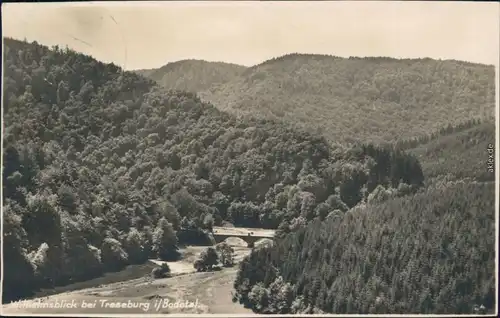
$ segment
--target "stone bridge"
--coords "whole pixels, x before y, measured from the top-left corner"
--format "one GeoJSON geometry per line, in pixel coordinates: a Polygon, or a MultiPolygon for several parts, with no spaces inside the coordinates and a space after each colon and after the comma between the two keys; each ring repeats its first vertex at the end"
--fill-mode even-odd
{"type": "Polygon", "coordinates": [[[247,228],[235,227],[213,227],[213,231],[212,233],[216,243],[222,242],[230,237],[235,237],[239,238],[243,240],[247,243],[248,247],[253,247],[254,243],[259,240],[264,239],[273,239],[275,231],[274,230],[260,229],[247,228]]]}

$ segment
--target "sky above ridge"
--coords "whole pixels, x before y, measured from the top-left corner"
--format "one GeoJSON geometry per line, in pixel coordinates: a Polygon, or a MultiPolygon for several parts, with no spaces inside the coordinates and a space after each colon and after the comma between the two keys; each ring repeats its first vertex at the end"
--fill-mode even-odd
{"type": "Polygon", "coordinates": [[[2,27],[4,36],[52,45],[66,46],[105,62],[113,62],[128,70],[156,68],[171,62],[186,59],[201,59],[211,61],[220,61],[250,66],[271,58],[294,52],[345,56],[386,56],[398,58],[413,58],[428,57],[438,59],[453,59],[499,65],[499,34],[500,3],[448,2],[307,2],[147,2],[138,2],[50,3],[11,3],[2,5],[2,27]]]}

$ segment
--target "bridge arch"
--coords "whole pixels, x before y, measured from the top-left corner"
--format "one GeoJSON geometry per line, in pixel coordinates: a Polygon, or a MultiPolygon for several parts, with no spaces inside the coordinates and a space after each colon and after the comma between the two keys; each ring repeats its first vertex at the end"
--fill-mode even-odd
{"type": "Polygon", "coordinates": [[[241,239],[247,243],[247,247],[252,248],[256,242],[262,239],[262,237],[257,237],[249,235],[245,236],[241,235],[228,235],[213,233],[214,239],[217,244],[225,241],[226,239],[231,238],[237,238],[241,239]]]}
{"type": "Polygon", "coordinates": [[[253,247],[256,242],[262,239],[273,239],[274,235],[274,231],[272,230],[257,229],[245,228],[239,228],[217,227],[212,228],[212,234],[216,243],[222,242],[231,237],[239,238],[246,242],[248,247],[253,247]]]}

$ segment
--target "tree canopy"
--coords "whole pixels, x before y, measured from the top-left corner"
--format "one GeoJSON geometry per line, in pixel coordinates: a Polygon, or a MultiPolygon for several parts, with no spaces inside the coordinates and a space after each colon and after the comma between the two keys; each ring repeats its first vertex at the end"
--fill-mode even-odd
{"type": "Polygon", "coordinates": [[[294,231],[315,218],[323,219],[332,211],[344,212],[349,208],[363,203],[379,184],[398,193],[399,184],[405,184],[414,192],[423,184],[423,175],[419,162],[412,156],[399,151],[361,144],[354,147],[330,146],[323,137],[282,123],[254,118],[237,118],[201,101],[195,94],[168,90],[135,73],[127,72],[112,64],[105,64],[71,50],[5,39],[4,104],[4,140],[3,193],[8,243],[5,278],[5,299],[18,298],[28,291],[86,278],[151,258],[174,259],[178,245],[202,238],[212,226],[228,222],[237,226],[279,228],[284,232],[294,231]]]}

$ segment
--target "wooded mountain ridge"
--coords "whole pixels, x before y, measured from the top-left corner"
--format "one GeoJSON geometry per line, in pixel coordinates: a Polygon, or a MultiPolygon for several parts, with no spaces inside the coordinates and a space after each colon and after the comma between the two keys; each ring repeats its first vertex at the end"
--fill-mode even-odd
{"type": "MultiPolygon", "coordinates": [[[[207,101],[222,110],[232,113],[275,119],[301,126],[315,133],[319,131],[331,142],[372,142],[376,143],[391,142],[401,139],[420,137],[449,125],[454,126],[471,119],[490,120],[494,118],[495,101],[494,66],[453,60],[413,59],[397,59],[385,57],[347,58],[326,55],[304,54],[295,53],[272,59],[248,68],[234,65],[221,67],[212,62],[195,62],[182,61],[183,70],[189,74],[190,81],[196,83],[202,77],[207,89],[200,88],[196,91],[203,101],[207,101]],[[219,70],[217,74],[225,73],[225,82],[218,74],[211,85],[203,69],[208,67],[219,70]]],[[[167,79],[171,74],[176,79],[178,70],[175,62],[160,68],[157,72],[167,79]]],[[[180,86],[168,81],[158,81],[155,76],[144,74],[170,89],[175,89],[180,86]]]]}
{"type": "MultiPolygon", "coordinates": [[[[314,100],[315,93],[346,108],[346,116],[339,111],[329,130],[351,117],[350,128],[356,120],[365,121],[364,133],[351,140],[340,134],[326,138],[296,120],[265,119],[258,115],[236,117],[240,112],[205,102],[194,93],[163,88],[142,76],[67,49],[4,39],[4,150],[3,155],[4,301],[26,297],[35,290],[93,277],[153,258],[175,259],[179,244],[203,244],[212,226],[229,222],[237,226],[277,229],[276,245],[255,250],[242,264],[235,285],[235,299],[259,312],[414,313],[474,313],[476,306],[494,307],[494,186],[491,173],[486,175],[486,146],[494,140],[494,126],[490,121],[491,71],[490,67],[450,61],[372,59],[376,61],[295,55],[264,63],[212,88],[214,94],[230,88],[253,75],[255,99],[282,97],[290,102],[291,96],[275,95],[279,90],[261,86],[277,82],[280,62],[293,72],[284,79],[286,93],[292,94],[299,82],[304,88],[305,106],[318,112],[307,116],[320,120],[325,109],[314,100]],[[391,139],[382,128],[370,138],[366,112],[353,112],[354,89],[343,82],[343,75],[350,75],[352,85],[358,78],[381,86],[372,103],[381,107],[377,119],[385,120],[389,131],[400,133],[398,143],[386,145],[391,139]],[[311,83],[303,82],[309,69],[319,74],[326,61],[334,65],[323,74],[335,83],[327,95],[319,77],[311,83]],[[413,116],[426,127],[410,127],[410,133],[401,132],[403,122],[412,124],[413,116]],[[387,110],[405,108],[403,119],[387,110]],[[460,111],[444,118],[445,107],[460,111]],[[397,87],[396,93],[384,96],[386,88],[397,87]],[[348,144],[364,137],[367,142],[348,144]],[[400,102],[414,98],[413,104],[400,102]],[[459,153],[466,150],[464,161],[459,153]]],[[[260,109],[259,103],[245,102],[249,109],[260,109]]],[[[243,88],[240,95],[251,94],[243,88]]]]}
{"type": "Polygon", "coordinates": [[[186,91],[194,93],[206,90],[215,85],[227,82],[237,76],[241,74],[246,70],[245,66],[235,64],[219,62],[207,62],[202,60],[190,59],[169,63],[157,69],[137,70],[135,72],[141,75],[149,78],[169,89],[186,91]]]}

